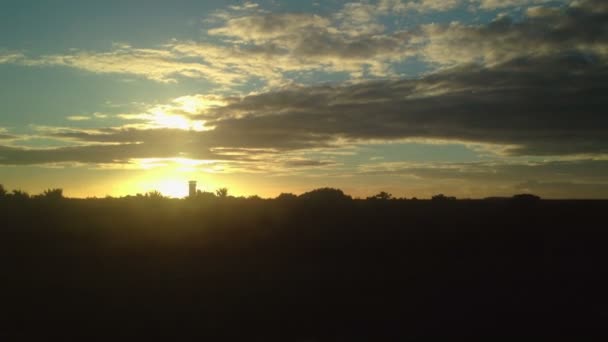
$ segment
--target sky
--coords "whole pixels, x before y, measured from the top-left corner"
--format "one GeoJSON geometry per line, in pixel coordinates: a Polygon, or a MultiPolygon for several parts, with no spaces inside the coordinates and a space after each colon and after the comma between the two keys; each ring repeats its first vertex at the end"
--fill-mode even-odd
{"type": "Polygon", "coordinates": [[[226,187],[232,195],[273,197],[283,192],[300,193],[322,187],[336,187],[358,198],[386,191],[397,197],[427,198],[439,192],[465,199],[531,193],[547,198],[608,198],[608,2],[601,0],[476,0],[280,1],[109,0],[105,1],[52,1],[0,0],[0,185],[37,194],[48,188],[61,188],[70,197],[121,196],[155,190],[176,198],[187,194],[187,181],[196,180],[204,192],[226,187]]]}

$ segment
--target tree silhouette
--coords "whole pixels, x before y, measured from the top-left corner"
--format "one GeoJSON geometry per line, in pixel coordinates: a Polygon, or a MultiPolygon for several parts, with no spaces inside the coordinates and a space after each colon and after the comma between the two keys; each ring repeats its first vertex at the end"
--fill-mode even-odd
{"type": "Polygon", "coordinates": [[[53,200],[63,199],[63,190],[59,188],[52,188],[54,189],[49,189],[45,190],[41,196],[41,197],[46,199],[53,200]]]}
{"type": "Polygon", "coordinates": [[[392,198],[392,194],[383,191],[371,197],[367,197],[368,200],[388,200],[392,198]]]}
{"type": "Polygon", "coordinates": [[[527,193],[523,194],[517,194],[512,197],[511,201],[517,206],[533,206],[540,201],[541,198],[539,196],[531,194],[525,194],[527,193]]]}
{"type": "Polygon", "coordinates": [[[532,194],[517,194],[513,196],[512,199],[518,201],[535,202],[540,200],[541,199],[539,196],[532,194]]]}
{"type": "Polygon", "coordinates": [[[29,199],[30,197],[28,193],[24,191],[18,189],[14,189],[16,190],[13,190],[11,196],[13,199],[22,200],[29,199]]]}
{"type": "Polygon", "coordinates": [[[146,197],[150,199],[156,199],[156,200],[165,198],[163,194],[160,192],[156,190],[154,190],[146,193],[146,197]]]}
{"type": "Polygon", "coordinates": [[[349,200],[353,199],[349,196],[344,194],[342,190],[338,189],[330,188],[319,188],[321,189],[316,189],[298,196],[303,199],[317,201],[326,201],[330,202],[333,201],[339,201],[349,200]]]}
{"type": "Polygon", "coordinates": [[[1,183],[0,185],[0,198],[5,197],[6,197],[7,193],[7,192],[3,185],[1,183]]]}
{"type": "Polygon", "coordinates": [[[206,191],[197,190],[196,195],[193,197],[192,198],[188,197],[189,199],[206,200],[211,200],[216,199],[216,197],[215,193],[206,191]]]}
{"type": "Polygon", "coordinates": [[[298,198],[297,197],[295,194],[289,193],[281,193],[280,195],[276,197],[277,200],[284,201],[294,200],[298,198]]]}
{"type": "Polygon", "coordinates": [[[217,197],[222,198],[226,198],[228,195],[228,189],[224,187],[216,190],[216,193],[217,197]]]}
{"type": "Polygon", "coordinates": [[[434,201],[451,201],[456,200],[456,197],[451,196],[447,196],[443,194],[439,194],[432,197],[433,202],[434,201]]]}

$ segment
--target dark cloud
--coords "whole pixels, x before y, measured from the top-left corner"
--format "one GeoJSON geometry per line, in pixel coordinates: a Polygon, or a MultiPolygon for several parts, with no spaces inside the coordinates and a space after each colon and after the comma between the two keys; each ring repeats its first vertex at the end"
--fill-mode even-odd
{"type": "MultiPolygon", "coordinates": [[[[160,143],[107,145],[94,145],[54,148],[42,149],[29,149],[0,146],[0,164],[5,165],[30,165],[75,162],[79,163],[102,164],[127,164],[131,158],[172,158],[180,156],[183,153],[181,147],[174,145],[169,145],[165,142],[160,143]]],[[[216,155],[204,150],[200,150],[195,153],[188,153],[188,155],[198,159],[213,159],[216,155]]]]}
{"type": "Polygon", "coordinates": [[[546,7],[533,7],[528,9],[526,18],[522,20],[515,20],[507,16],[500,17],[487,25],[467,25],[459,23],[453,23],[446,25],[436,24],[424,25],[419,37],[426,41],[423,54],[429,61],[449,65],[479,61],[488,64],[500,63],[516,58],[546,56],[567,53],[577,53],[590,54],[604,59],[608,58],[608,11],[605,0],[583,0],[573,2],[564,8],[546,7]]]}
{"type": "Polygon", "coordinates": [[[335,163],[327,161],[323,161],[306,159],[299,159],[297,160],[291,160],[284,163],[284,166],[289,167],[296,167],[294,168],[303,167],[319,167],[326,166],[335,165],[335,163]]]}
{"type": "Polygon", "coordinates": [[[572,2],[572,8],[577,9],[583,10],[587,12],[602,14],[608,14],[608,2],[601,0],[576,0],[572,2]]]}
{"type": "Polygon", "coordinates": [[[583,180],[592,183],[603,183],[608,184],[608,160],[597,160],[585,159],[585,160],[530,162],[516,162],[494,161],[454,163],[417,163],[399,162],[378,163],[361,166],[359,172],[366,175],[410,175],[422,179],[449,179],[471,181],[476,181],[481,183],[496,182],[505,182],[514,184],[524,182],[533,179],[541,179],[546,182],[575,182],[583,180]]]}
{"type": "MultiPolygon", "coordinates": [[[[221,127],[214,130],[205,132],[189,131],[174,129],[149,129],[145,130],[133,129],[114,129],[101,133],[76,132],[56,133],[51,136],[58,138],[67,138],[90,142],[107,143],[111,142],[138,144],[142,146],[161,146],[161,150],[171,148],[182,153],[197,154],[201,151],[220,148],[290,150],[329,146],[334,138],[327,134],[321,134],[306,130],[292,131],[287,127],[278,125],[267,117],[258,118],[247,117],[240,119],[231,119],[220,121],[221,127]]],[[[148,150],[153,151],[152,147],[148,150]]]]}
{"type": "Polygon", "coordinates": [[[604,63],[579,55],[518,59],[490,68],[475,66],[462,67],[428,76],[419,80],[391,80],[370,82],[347,86],[328,86],[300,88],[251,96],[221,109],[221,113],[247,113],[245,117],[216,121],[216,129],[211,134],[228,146],[236,141],[254,147],[296,148],[326,144],[337,138],[352,140],[420,138],[447,139],[518,146],[510,149],[510,153],[535,155],[554,154],[603,153],[608,151],[608,118],[605,114],[608,103],[608,99],[605,95],[608,90],[608,69],[604,63]]]}

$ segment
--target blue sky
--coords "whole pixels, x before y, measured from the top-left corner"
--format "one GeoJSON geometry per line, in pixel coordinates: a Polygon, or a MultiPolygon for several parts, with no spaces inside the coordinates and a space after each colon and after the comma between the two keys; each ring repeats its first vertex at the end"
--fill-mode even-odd
{"type": "Polygon", "coordinates": [[[323,186],[339,187],[358,197],[386,190],[398,196],[428,197],[440,191],[461,197],[482,197],[532,191],[544,197],[608,197],[607,129],[603,93],[608,49],[605,18],[608,10],[602,1],[491,0],[267,1],[3,1],[0,16],[0,184],[37,193],[48,187],[63,187],[67,195],[82,197],[126,194],[157,189],[172,197],[186,194],[186,180],[197,179],[207,191],[224,185],[238,195],[276,196],[281,192],[300,192],[323,186]]]}

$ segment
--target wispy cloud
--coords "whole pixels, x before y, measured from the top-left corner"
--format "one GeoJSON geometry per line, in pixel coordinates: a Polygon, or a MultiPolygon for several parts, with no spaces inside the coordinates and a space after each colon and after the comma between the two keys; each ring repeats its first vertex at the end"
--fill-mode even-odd
{"type": "Polygon", "coordinates": [[[74,116],[69,116],[66,118],[70,121],[86,121],[91,120],[91,117],[87,116],[76,115],[74,116]]]}
{"type": "Polygon", "coordinates": [[[393,12],[403,14],[411,12],[426,12],[447,11],[463,4],[463,0],[380,0],[379,3],[378,8],[382,13],[393,12]]]}
{"type": "MultiPolygon", "coordinates": [[[[470,2],[480,9],[485,10],[492,10],[501,9],[509,7],[526,6],[542,4],[553,2],[557,2],[554,0],[470,0],[470,2]]],[[[568,2],[563,0],[560,2],[568,2]]]]}
{"type": "Polygon", "coordinates": [[[178,82],[176,77],[199,78],[204,78],[219,84],[233,84],[244,77],[226,70],[208,65],[204,61],[198,62],[185,61],[182,55],[166,48],[148,49],[135,48],[128,45],[116,45],[114,50],[105,52],[72,50],[69,54],[57,55],[45,55],[37,57],[29,57],[22,54],[10,56],[0,56],[0,62],[7,63],[13,63],[28,66],[56,66],[69,67],[102,74],[109,73],[134,75],[146,78],[153,81],[168,83],[178,82]]]}

